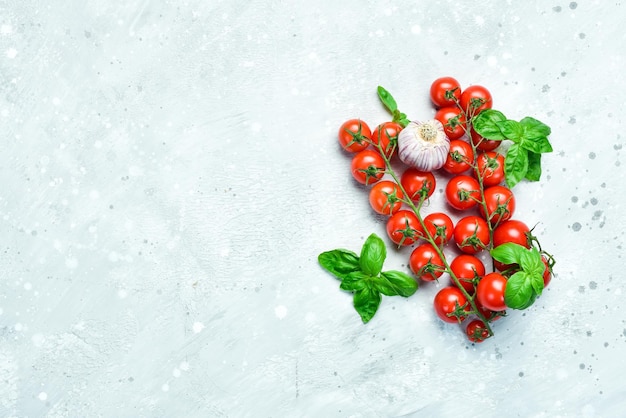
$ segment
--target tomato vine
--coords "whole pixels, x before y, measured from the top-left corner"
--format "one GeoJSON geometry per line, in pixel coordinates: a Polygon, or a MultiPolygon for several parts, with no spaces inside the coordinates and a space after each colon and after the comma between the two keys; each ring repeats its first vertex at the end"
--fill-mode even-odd
{"type": "MultiPolygon", "coordinates": [[[[348,120],[339,130],[339,141],[345,151],[357,153],[351,166],[354,178],[366,187],[371,186],[369,198],[372,209],[380,214],[390,216],[386,229],[390,239],[398,247],[415,245],[409,263],[413,276],[399,271],[382,272],[382,265],[387,253],[383,240],[372,233],[363,245],[360,255],[344,249],[323,252],[318,258],[320,265],[341,281],[340,289],[353,293],[354,306],[364,323],[370,321],[380,305],[381,295],[409,297],[417,291],[419,281],[434,281],[447,272],[453,286],[441,288],[434,300],[435,311],[443,321],[461,323],[470,317],[476,318],[466,325],[466,333],[470,341],[477,343],[493,335],[492,322],[506,315],[506,309],[527,309],[539,297],[553,275],[554,257],[542,249],[537,239],[521,221],[512,219],[515,209],[515,198],[511,189],[522,180],[539,181],[541,176],[541,155],[553,151],[549,141],[550,127],[529,116],[518,121],[506,118],[502,112],[492,109],[492,94],[483,86],[472,86],[463,91],[453,77],[442,77],[431,84],[430,96],[438,110],[435,116],[451,144],[446,161],[436,165],[453,175],[446,187],[446,197],[450,205],[460,211],[477,210],[477,214],[465,213],[455,226],[451,218],[444,213],[422,216],[423,204],[432,196],[436,181],[432,174],[409,166],[402,175],[395,171],[392,162],[398,147],[398,138],[403,130],[414,123],[398,107],[397,102],[387,90],[379,85],[377,92],[379,99],[392,116],[392,121],[381,123],[372,132],[366,123],[357,119],[348,120]],[[453,238],[460,251],[468,254],[462,262],[448,261],[443,249],[453,238]],[[479,259],[469,255],[488,250],[493,260],[492,271],[487,272],[479,259]],[[470,262],[474,274],[463,271],[459,265],[470,262]],[[507,150],[496,150],[503,141],[511,141],[507,150]]],[[[420,129],[428,134],[424,139],[433,138],[435,124],[420,129]]],[[[415,152],[429,152],[426,146],[415,152]]]]}

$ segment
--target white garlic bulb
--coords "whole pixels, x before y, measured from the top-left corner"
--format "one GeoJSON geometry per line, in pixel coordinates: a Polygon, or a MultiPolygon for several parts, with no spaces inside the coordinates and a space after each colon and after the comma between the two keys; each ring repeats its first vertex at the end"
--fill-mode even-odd
{"type": "Polygon", "coordinates": [[[411,122],[398,134],[398,148],[399,158],[406,164],[416,168],[421,171],[429,172],[441,168],[444,164],[448,155],[450,147],[450,142],[445,134],[443,124],[437,120],[433,119],[425,122],[411,122]]]}

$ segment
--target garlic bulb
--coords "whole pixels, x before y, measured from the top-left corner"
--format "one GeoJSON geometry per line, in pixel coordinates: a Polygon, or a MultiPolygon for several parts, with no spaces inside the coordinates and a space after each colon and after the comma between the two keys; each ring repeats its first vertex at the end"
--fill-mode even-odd
{"type": "Polygon", "coordinates": [[[450,148],[450,144],[449,140],[445,134],[442,123],[434,119],[424,122],[411,122],[398,134],[398,148],[399,158],[406,164],[416,168],[421,171],[429,172],[441,168],[445,162],[450,148]]]}

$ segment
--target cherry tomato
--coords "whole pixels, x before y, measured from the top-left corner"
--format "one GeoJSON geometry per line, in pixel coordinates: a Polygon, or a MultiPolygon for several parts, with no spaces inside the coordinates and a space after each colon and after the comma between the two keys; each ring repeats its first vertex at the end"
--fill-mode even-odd
{"type": "Polygon", "coordinates": [[[501,184],[504,179],[504,156],[496,152],[490,151],[479,154],[476,162],[478,172],[482,177],[484,186],[487,187],[495,186],[501,184]]]}
{"type": "Polygon", "coordinates": [[[453,222],[449,216],[444,213],[439,212],[435,213],[431,213],[424,218],[424,223],[428,231],[438,245],[446,244],[452,238],[454,227],[453,222]]]}
{"type": "Polygon", "coordinates": [[[470,131],[470,135],[472,143],[481,151],[492,151],[496,149],[500,145],[502,141],[496,140],[490,140],[485,138],[480,135],[472,128],[470,131]]]}
{"type": "Polygon", "coordinates": [[[403,199],[403,195],[397,184],[392,181],[384,180],[375,184],[370,191],[369,200],[371,206],[375,212],[385,215],[390,215],[400,210],[402,204],[401,199],[403,199]]]}
{"type": "Polygon", "coordinates": [[[504,296],[507,280],[501,273],[493,272],[484,276],[479,282],[476,291],[476,298],[482,306],[490,310],[498,312],[507,309],[504,300],[504,296]]]}
{"type": "Polygon", "coordinates": [[[450,286],[441,289],[435,296],[433,304],[436,313],[441,320],[450,323],[461,322],[467,317],[463,313],[463,311],[469,311],[470,308],[466,298],[458,288],[450,286]],[[453,312],[457,312],[459,315],[454,316],[453,312]]]}
{"type": "Polygon", "coordinates": [[[450,140],[450,149],[446,161],[443,166],[443,169],[449,173],[454,174],[460,174],[471,168],[474,162],[474,153],[470,144],[462,140],[450,140]]]}
{"type": "Polygon", "coordinates": [[[398,135],[403,128],[398,123],[392,122],[384,122],[376,127],[372,133],[371,140],[377,150],[376,144],[380,144],[385,154],[389,158],[397,148],[397,141],[398,135]]]}
{"type": "Polygon", "coordinates": [[[492,225],[495,225],[499,222],[510,219],[515,210],[515,198],[511,190],[503,186],[492,186],[484,190],[484,195],[487,211],[486,215],[482,205],[479,205],[479,210],[482,216],[489,220],[492,225]]]}
{"type": "Polygon", "coordinates": [[[454,240],[461,251],[468,254],[474,254],[480,252],[488,246],[489,242],[489,227],[487,223],[483,218],[474,215],[470,215],[459,220],[454,230],[454,240]]]}
{"type": "Polygon", "coordinates": [[[460,100],[461,94],[461,90],[459,82],[452,77],[442,77],[437,79],[431,84],[430,91],[430,96],[433,103],[436,107],[456,106],[457,101],[460,100]]]}
{"type": "Polygon", "coordinates": [[[386,165],[384,159],[378,152],[368,149],[361,151],[354,156],[351,163],[351,172],[356,181],[362,184],[369,185],[378,182],[384,175],[386,165]]]}
{"type": "Polygon", "coordinates": [[[518,220],[507,220],[498,225],[493,232],[493,246],[494,248],[509,242],[521,245],[527,248],[531,247],[528,237],[530,230],[526,224],[518,220]]]}
{"type": "Polygon", "coordinates": [[[444,263],[433,246],[428,243],[420,245],[414,249],[410,256],[409,263],[411,269],[414,274],[425,281],[432,281],[440,277],[445,269],[444,263]]]}
{"type": "Polygon", "coordinates": [[[475,206],[480,199],[480,187],[478,182],[475,178],[465,175],[457,175],[449,180],[446,186],[445,193],[448,202],[454,209],[464,210],[475,206]]]}
{"type": "Polygon", "coordinates": [[[344,150],[351,152],[358,152],[367,148],[371,142],[372,134],[368,125],[364,122],[358,119],[350,119],[342,124],[338,133],[339,142],[344,150]]]}
{"type": "Polygon", "coordinates": [[[388,219],[386,227],[387,233],[390,239],[396,244],[406,246],[411,245],[424,235],[418,219],[412,210],[400,210],[394,214],[388,219]]]}
{"type": "MultiPolygon", "coordinates": [[[[476,278],[484,276],[485,272],[485,267],[481,260],[472,255],[466,254],[460,254],[449,264],[453,274],[458,278],[461,285],[469,294],[473,294],[475,290],[473,280],[476,278]]],[[[456,286],[456,283],[451,279],[452,285],[456,286]]]]}
{"type": "Polygon", "coordinates": [[[446,107],[438,110],[435,115],[435,119],[442,123],[446,136],[451,140],[458,139],[464,135],[466,131],[466,117],[457,106],[453,107],[446,107]]]}
{"type": "Polygon", "coordinates": [[[489,337],[489,333],[483,321],[478,319],[474,319],[467,324],[466,329],[466,334],[468,338],[471,342],[478,343],[482,342],[489,337]]]}
{"type": "Polygon", "coordinates": [[[475,116],[483,110],[492,108],[492,95],[485,87],[478,85],[474,85],[466,88],[462,93],[460,100],[461,107],[466,114],[468,118],[475,116]]]}
{"type": "Polygon", "coordinates": [[[417,168],[410,167],[402,174],[400,182],[405,191],[410,199],[414,201],[419,201],[422,196],[426,198],[431,196],[435,190],[436,182],[434,175],[430,172],[423,172],[416,169],[417,168]]]}

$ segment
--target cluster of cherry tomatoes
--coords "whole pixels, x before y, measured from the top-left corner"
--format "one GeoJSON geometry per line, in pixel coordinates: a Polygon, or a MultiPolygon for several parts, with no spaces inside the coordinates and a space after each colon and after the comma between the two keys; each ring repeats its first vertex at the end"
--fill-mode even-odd
{"type": "MultiPolygon", "coordinates": [[[[437,173],[420,171],[413,167],[402,166],[402,174],[391,168],[401,163],[394,156],[398,134],[404,127],[397,121],[388,121],[380,124],[373,129],[364,121],[357,119],[348,120],[339,128],[339,141],[343,149],[354,154],[351,164],[351,173],[356,181],[369,187],[369,202],[374,212],[387,216],[386,230],[390,240],[397,246],[413,246],[408,263],[415,277],[426,282],[437,280],[446,272],[450,277],[449,284],[442,288],[434,298],[434,310],[444,322],[465,323],[465,330],[470,342],[480,342],[492,334],[490,323],[505,315],[506,307],[504,295],[507,278],[516,271],[516,265],[504,265],[488,257],[491,263],[488,269],[478,256],[502,244],[512,242],[530,249],[533,244],[532,230],[523,222],[512,218],[515,212],[515,195],[504,183],[505,154],[497,151],[502,141],[487,140],[476,133],[471,126],[472,118],[492,106],[492,96],[486,88],[476,85],[468,87],[462,91],[458,82],[452,77],[441,77],[431,84],[430,97],[436,109],[434,118],[440,121],[450,142],[450,150],[446,162],[437,173]],[[435,190],[437,179],[445,181],[445,200],[450,213],[434,212],[422,217],[421,210],[435,190]],[[455,254],[446,258],[443,249],[451,245],[446,252],[455,254]]],[[[545,257],[544,286],[549,283],[552,274],[545,257]]]]}

